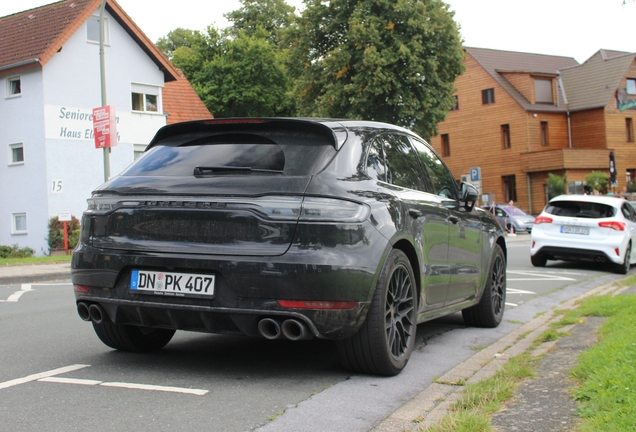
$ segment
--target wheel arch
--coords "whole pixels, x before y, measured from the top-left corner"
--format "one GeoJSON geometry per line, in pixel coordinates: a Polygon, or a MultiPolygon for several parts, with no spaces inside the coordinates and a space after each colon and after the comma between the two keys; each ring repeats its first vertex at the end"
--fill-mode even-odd
{"type": "Polygon", "coordinates": [[[421,276],[420,264],[419,259],[414,247],[407,239],[402,239],[393,245],[393,248],[401,250],[407,257],[411,265],[415,278],[416,285],[418,289],[416,290],[417,296],[418,305],[420,304],[421,296],[421,276]]]}

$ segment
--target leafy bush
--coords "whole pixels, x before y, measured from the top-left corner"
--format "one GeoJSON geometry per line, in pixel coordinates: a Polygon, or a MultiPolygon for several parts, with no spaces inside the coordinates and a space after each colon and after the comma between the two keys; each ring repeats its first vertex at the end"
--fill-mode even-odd
{"type": "Polygon", "coordinates": [[[33,256],[35,251],[31,248],[27,247],[20,248],[18,244],[11,245],[13,246],[8,246],[0,245],[0,258],[24,258],[33,256]]]}
{"type": "MultiPolygon", "coordinates": [[[[49,219],[47,240],[50,250],[56,249],[60,249],[64,247],[64,233],[63,222],[60,222],[57,216],[49,219]]],[[[72,216],[72,220],[67,223],[68,246],[69,250],[75,248],[79,239],[80,233],[80,225],[79,221],[76,217],[72,216]]]]}
{"type": "Polygon", "coordinates": [[[585,179],[587,185],[593,189],[603,193],[605,192],[609,183],[609,174],[602,172],[597,171],[593,171],[587,175],[585,179]]]}
{"type": "Polygon", "coordinates": [[[636,193],[636,183],[634,182],[629,182],[627,186],[627,191],[630,193],[636,193]]]}
{"type": "Polygon", "coordinates": [[[551,199],[555,197],[565,193],[566,188],[567,184],[567,173],[566,171],[562,177],[555,174],[548,173],[548,178],[546,182],[548,191],[548,198],[551,199]]]}

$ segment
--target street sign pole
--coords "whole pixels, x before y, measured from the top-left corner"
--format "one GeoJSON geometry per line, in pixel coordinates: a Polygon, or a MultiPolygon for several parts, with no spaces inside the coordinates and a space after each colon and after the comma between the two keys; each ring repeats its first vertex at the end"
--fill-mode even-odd
{"type": "MultiPolygon", "coordinates": [[[[106,0],[102,0],[100,10],[99,20],[100,28],[99,54],[100,58],[100,71],[101,93],[101,106],[103,107],[107,105],[106,91],[105,72],[104,49],[104,13],[106,2],[106,0]]],[[[103,147],[104,171],[104,182],[108,181],[110,174],[110,147],[103,147]]]]}

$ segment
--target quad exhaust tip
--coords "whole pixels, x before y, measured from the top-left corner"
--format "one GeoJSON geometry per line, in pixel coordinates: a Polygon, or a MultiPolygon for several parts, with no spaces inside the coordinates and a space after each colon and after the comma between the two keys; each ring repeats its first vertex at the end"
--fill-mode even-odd
{"type": "Polygon", "coordinates": [[[84,302],[79,302],[77,305],[77,311],[81,319],[85,321],[91,321],[97,324],[102,323],[107,316],[103,308],[98,304],[88,304],[84,302]]]}
{"type": "Polygon", "coordinates": [[[262,318],[258,324],[258,330],[261,335],[267,339],[272,340],[278,339],[283,337],[293,341],[308,340],[313,338],[313,335],[305,323],[296,319],[290,319],[282,320],[274,318],[262,318]]]}

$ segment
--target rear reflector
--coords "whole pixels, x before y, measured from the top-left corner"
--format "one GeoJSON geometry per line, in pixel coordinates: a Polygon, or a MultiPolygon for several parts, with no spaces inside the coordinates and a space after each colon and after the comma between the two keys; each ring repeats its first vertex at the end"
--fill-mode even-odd
{"type": "Polygon", "coordinates": [[[615,221],[608,221],[604,222],[599,222],[599,226],[605,228],[610,228],[614,230],[620,231],[624,231],[625,229],[625,225],[623,222],[615,221]]]}
{"type": "Polygon", "coordinates": [[[90,287],[89,286],[79,285],[74,285],[74,291],[80,293],[88,293],[90,289],[90,287]]]}
{"type": "Polygon", "coordinates": [[[287,308],[310,309],[351,309],[358,305],[358,302],[339,302],[317,301],[298,301],[282,300],[278,300],[279,306],[287,308]]]}

